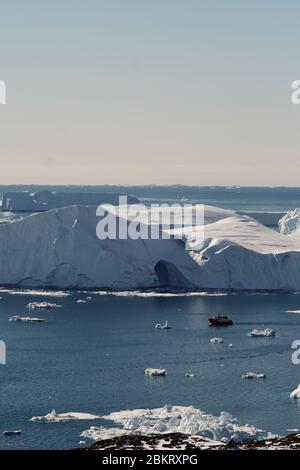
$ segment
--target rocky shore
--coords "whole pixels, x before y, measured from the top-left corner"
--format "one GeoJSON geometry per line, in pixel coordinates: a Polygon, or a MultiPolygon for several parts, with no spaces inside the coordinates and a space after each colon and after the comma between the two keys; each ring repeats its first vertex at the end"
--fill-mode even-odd
{"type": "Polygon", "coordinates": [[[285,437],[263,440],[257,440],[236,442],[232,441],[225,443],[219,441],[215,441],[199,436],[193,436],[180,433],[170,433],[172,434],[155,435],[151,436],[133,435],[122,436],[99,441],[92,445],[89,450],[111,451],[120,450],[189,450],[197,449],[198,450],[300,450],[300,433],[292,434],[285,437]]]}

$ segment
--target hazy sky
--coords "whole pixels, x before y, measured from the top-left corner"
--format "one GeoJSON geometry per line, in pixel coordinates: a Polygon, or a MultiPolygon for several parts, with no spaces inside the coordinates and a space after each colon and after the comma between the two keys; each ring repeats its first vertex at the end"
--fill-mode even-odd
{"type": "Polygon", "coordinates": [[[208,185],[300,185],[300,106],[291,105],[291,81],[300,78],[300,1],[293,0],[123,0],[0,0],[0,79],[7,83],[7,104],[0,107],[0,183],[48,183],[119,184],[178,183],[208,185]]]}

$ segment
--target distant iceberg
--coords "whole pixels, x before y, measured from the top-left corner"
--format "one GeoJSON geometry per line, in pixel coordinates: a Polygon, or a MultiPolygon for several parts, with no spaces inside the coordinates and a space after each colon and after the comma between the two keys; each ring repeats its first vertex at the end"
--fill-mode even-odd
{"type": "Polygon", "coordinates": [[[100,416],[94,415],[95,414],[76,412],[58,413],[57,414],[55,410],[51,410],[53,411],[43,416],[35,416],[30,419],[30,421],[37,422],[51,423],[56,422],[70,421],[77,420],[92,420],[100,418],[100,416]]]}
{"type": "MultiPolygon", "coordinates": [[[[6,193],[2,196],[2,200],[0,203],[0,210],[5,211],[20,211],[35,212],[46,211],[52,209],[75,205],[92,205],[96,206],[106,203],[104,204],[119,205],[119,195],[111,193],[90,193],[86,192],[82,193],[72,192],[53,192],[44,190],[36,192],[24,191],[18,191],[6,193]]],[[[128,204],[134,204],[138,203],[138,199],[131,196],[127,196],[128,204]]]]}

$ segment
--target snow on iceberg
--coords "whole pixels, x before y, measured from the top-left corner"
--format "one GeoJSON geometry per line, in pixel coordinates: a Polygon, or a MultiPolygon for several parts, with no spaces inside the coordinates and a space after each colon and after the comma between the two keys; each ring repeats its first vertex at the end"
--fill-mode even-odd
{"type": "Polygon", "coordinates": [[[300,229],[300,208],[298,208],[288,212],[279,220],[278,224],[280,232],[284,234],[288,235],[292,234],[296,232],[300,229]]]}
{"type": "MultiPolygon", "coordinates": [[[[60,192],[53,192],[44,190],[36,192],[24,191],[18,191],[6,193],[2,196],[2,200],[0,206],[0,210],[5,211],[20,211],[37,212],[74,205],[92,205],[97,206],[103,204],[108,204],[117,205],[119,202],[119,194],[101,193],[90,193],[60,192]]],[[[134,204],[138,203],[138,198],[127,196],[128,204],[134,204]]]]}
{"type": "Polygon", "coordinates": [[[118,427],[92,427],[82,433],[81,436],[95,440],[100,440],[122,435],[133,434],[140,434],[144,435],[174,433],[181,433],[191,435],[197,435],[209,438],[216,441],[221,440],[226,442],[232,439],[236,441],[241,440],[249,440],[272,436],[271,434],[257,428],[248,424],[242,425],[228,413],[222,411],[219,417],[214,416],[192,406],[171,406],[167,405],[161,408],[128,410],[112,413],[101,418],[114,423],[118,427]]]}
{"type": "Polygon", "coordinates": [[[42,422],[46,423],[59,422],[67,421],[80,420],[94,420],[100,418],[100,416],[88,413],[74,412],[60,413],[56,413],[56,410],[51,410],[53,411],[43,416],[35,416],[30,419],[30,421],[37,422],[42,422]]]}
{"type": "Polygon", "coordinates": [[[6,285],[31,288],[58,288],[62,289],[81,288],[125,291],[157,288],[186,291],[227,289],[234,290],[300,290],[300,238],[292,235],[287,236],[267,228],[247,216],[243,216],[221,209],[205,206],[204,244],[200,250],[190,251],[185,250],[185,243],[190,237],[194,239],[203,235],[203,227],[191,226],[181,229],[170,230],[171,239],[137,239],[99,240],[96,235],[96,227],[99,219],[93,206],[71,206],[35,214],[9,224],[0,224],[0,285],[6,285]]]}

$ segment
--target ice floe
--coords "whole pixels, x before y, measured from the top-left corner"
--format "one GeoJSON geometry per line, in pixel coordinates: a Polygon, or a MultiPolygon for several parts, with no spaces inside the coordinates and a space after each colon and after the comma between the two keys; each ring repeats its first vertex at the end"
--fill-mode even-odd
{"type": "Polygon", "coordinates": [[[15,316],[11,316],[9,319],[10,322],[46,322],[46,320],[42,318],[37,317],[25,316],[13,315],[15,316]]]}
{"type": "Polygon", "coordinates": [[[67,297],[71,295],[70,292],[64,291],[58,291],[54,290],[49,291],[41,290],[12,289],[0,288],[0,293],[7,293],[11,295],[15,295],[34,296],[57,297],[59,298],[62,297],[67,297]]]}
{"type": "Polygon", "coordinates": [[[6,430],[1,433],[5,436],[11,436],[20,435],[22,431],[18,429],[16,430],[6,430]]]}
{"type": "Polygon", "coordinates": [[[171,329],[171,326],[169,325],[167,319],[164,324],[157,323],[155,326],[156,329],[166,330],[171,329]]]}
{"type": "Polygon", "coordinates": [[[193,373],[186,373],[185,376],[187,378],[192,378],[196,375],[193,373]]]}
{"type": "Polygon", "coordinates": [[[30,421],[47,423],[58,422],[78,420],[93,420],[98,419],[101,417],[100,416],[88,413],[76,412],[58,413],[57,414],[55,410],[51,410],[53,411],[43,416],[33,416],[30,420],[30,421]]]}
{"type": "Polygon", "coordinates": [[[253,329],[250,333],[249,335],[252,337],[272,337],[276,335],[276,333],[273,329],[267,328],[265,329],[253,329]]]}
{"type": "Polygon", "coordinates": [[[263,373],[260,373],[248,372],[246,373],[241,375],[242,379],[258,379],[262,378],[265,379],[266,377],[267,376],[263,373]]]}
{"type": "Polygon", "coordinates": [[[62,306],[57,304],[46,302],[31,302],[27,304],[27,307],[30,309],[44,309],[48,310],[61,307],[62,306]]]}
{"type": "Polygon", "coordinates": [[[100,291],[95,291],[94,294],[101,296],[131,297],[152,298],[159,297],[157,298],[186,297],[210,296],[213,297],[226,296],[229,294],[225,292],[194,291],[188,292],[170,292],[148,291],[114,291],[102,290],[100,291]]]}
{"type": "Polygon", "coordinates": [[[151,376],[165,376],[167,374],[167,370],[162,368],[146,368],[145,370],[145,374],[151,376]]]}
{"type": "Polygon", "coordinates": [[[223,343],[223,338],[217,337],[212,338],[210,339],[210,343],[216,344],[221,343],[223,343]]]}
{"type": "Polygon", "coordinates": [[[299,399],[300,397],[300,383],[298,386],[290,395],[291,398],[299,399]]]}
{"type": "Polygon", "coordinates": [[[97,440],[105,439],[128,434],[140,434],[144,435],[174,433],[180,433],[192,435],[199,435],[211,439],[215,441],[219,440],[225,442],[232,440],[249,440],[269,437],[273,435],[248,424],[243,425],[236,419],[226,412],[221,412],[219,417],[206,413],[201,410],[191,406],[171,406],[167,405],[161,408],[128,410],[112,413],[102,418],[117,425],[116,427],[98,427],[92,426],[81,434],[82,437],[97,440]]]}

